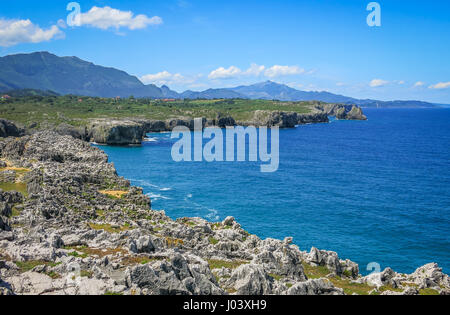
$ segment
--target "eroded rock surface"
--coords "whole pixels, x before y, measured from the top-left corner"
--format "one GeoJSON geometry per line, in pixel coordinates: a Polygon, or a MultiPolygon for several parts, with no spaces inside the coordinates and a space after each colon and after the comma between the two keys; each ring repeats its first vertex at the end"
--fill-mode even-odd
{"type": "Polygon", "coordinates": [[[20,138],[0,139],[0,160],[22,170],[23,175],[14,177],[28,188],[22,193],[0,191],[1,224],[0,235],[0,294],[70,295],[118,294],[130,295],[143,294],[193,295],[228,294],[261,295],[278,294],[288,295],[307,294],[334,295],[376,292],[380,294],[415,294],[426,293],[449,294],[450,281],[435,264],[425,265],[411,275],[402,275],[390,270],[384,271],[377,282],[358,274],[358,265],[348,260],[341,260],[336,253],[313,248],[310,252],[301,251],[289,237],[283,240],[261,239],[246,232],[233,217],[228,217],[222,222],[214,223],[198,218],[181,218],[175,221],[166,216],[164,212],[151,210],[149,198],[138,187],[131,187],[127,180],[118,176],[114,167],[102,151],[70,136],[61,136],[53,132],[43,132],[20,138]]]}

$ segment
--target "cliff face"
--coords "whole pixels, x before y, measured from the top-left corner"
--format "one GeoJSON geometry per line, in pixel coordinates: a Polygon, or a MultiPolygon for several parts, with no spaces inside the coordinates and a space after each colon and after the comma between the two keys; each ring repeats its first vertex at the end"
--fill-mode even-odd
{"type": "Polygon", "coordinates": [[[97,120],[87,127],[87,139],[100,144],[117,145],[136,145],[141,144],[143,137],[144,139],[145,133],[144,126],[138,122],[123,120],[125,121],[109,120],[97,120]]]}
{"type": "MultiPolygon", "coordinates": [[[[92,119],[84,125],[79,126],[75,126],[63,123],[55,127],[52,123],[43,122],[40,127],[31,127],[26,131],[29,133],[37,132],[36,129],[43,130],[52,130],[61,135],[68,135],[74,138],[106,145],[139,145],[145,137],[146,133],[170,131],[179,126],[184,126],[194,131],[194,119],[182,117],[165,120],[153,120],[129,118],[127,119],[92,119]]],[[[314,123],[324,123],[329,122],[328,116],[335,116],[339,119],[360,120],[367,120],[360,108],[355,106],[337,105],[317,105],[307,114],[301,114],[294,112],[259,110],[254,112],[253,117],[244,121],[236,121],[232,116],[219,114],[213,119],[202,118],[202,124],[203,128],[210,127],[217,127],[222,128],[239,125],[242,126],[271,127],[276,126],[280,128],[293,128],[298,125],[314,123]]],[[[15,136],[20,136],[25,134],[24,130],[19,128],[11,122],[0,119],[0,137],[15,136]]]]}
{"type": "Polygon", "coordinates": [[[0,173],[13,170],[9,185],[21,188],[21,192],[0,191],[0,294],[41,294],[46,295],[69,294],[173,294],[198,295],[225,294],[258,295],[280,294],[293,295],[337,295],[357,293],[403,294],[417,294],[424,289],[442,294],[450,292],[450,279],[434,264],[426,265],[411,275],[400,275],[389,269],[380,274],[364,277],[359,276],[358,265],[348,260],[341,260],[336,253],[314,249],[305,253],[292,243],[292,237],[281,240],[268,239],[264,240],[248,233],[230,216],[222,222],[213,223],[197,218],[183,218],[173,221],[162,211],[151,211],[149,198],[143,194],[141,188],[131,187],[128,181],[118,176],[104,153],[85,142],[51,132],[43,132],[20,138],[0,139],[0,173]]]}
{"type": "Polygon", "coordinates": [[[341,120],[367,120],[367,117],[363,113],[362,109],[360,107],[352,105],[329,104],[317,106],[316,107],[317,110],[328,115],[329,116],[333,116],[341,120]]]}

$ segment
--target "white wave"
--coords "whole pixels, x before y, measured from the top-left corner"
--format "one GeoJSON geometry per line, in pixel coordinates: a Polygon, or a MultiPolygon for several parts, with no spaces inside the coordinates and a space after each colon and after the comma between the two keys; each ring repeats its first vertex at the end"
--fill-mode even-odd
{"type": "Polygon", "coordinates": [[[204,217],[211,221],[219,221],[220,219],[220,217],[218,215],[218,210],[214,209],[208,209],[209,213],[204,217]]]}
{"type": "Polygon", "coordinates": [[[158,142],[158,139],[156,138],[146,138],[145,137],[144,142],[158,142]]]}
{"type": "Polygon", "coordinates": [[[170,191],[173,189],[171,188],[160,188],[160,191],[170,191]]]}
{"type": "Polygon", "coordinates": [[[147,193],[146,195],[152,199],[150,200],[156,200],[154,201],[161,199],[166,200],[170,200],[171,198],[163,196],[163,195],[151,193],[147,193]]]}
{"type": "Polygon", "coordinates": [[[149,182],[145,180],[133,180],[136,182],[141,184],[142,185],[155,188],[158,189],[160,189],[160,187],[156,185],[152,184],[149,182]]]}

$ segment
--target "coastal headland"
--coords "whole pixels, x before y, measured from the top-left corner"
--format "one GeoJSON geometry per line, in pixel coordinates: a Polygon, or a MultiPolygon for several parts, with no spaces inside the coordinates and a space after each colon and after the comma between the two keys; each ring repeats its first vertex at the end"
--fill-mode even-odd
{"type": "Polygon", "coordinates": [[[344,120],[363,120],[367,119],[360,108],[354,105],[330,104],[319,102],[287,102],[260,100],[231,99],[205,100],[157,100],[129,98],[125,99],[115,98],[116,99],[69,96],[41,96],[37,95],[11,98],[0,102],[0,117],[13,122],[20,127],[24,134],[32,134],[39,131],[51,130],[61,135],[68,135],[86,141],[110,145],[140,145],[147,133],[171,131],[178,126],[184,126],[194,130],[194,119],[203,118],[203,127],[215,127],[224,128],[230,126],[261,126],[287,128],[293,128],[297,125],[315,123],[328,123],[331,116],[344,120]]]}

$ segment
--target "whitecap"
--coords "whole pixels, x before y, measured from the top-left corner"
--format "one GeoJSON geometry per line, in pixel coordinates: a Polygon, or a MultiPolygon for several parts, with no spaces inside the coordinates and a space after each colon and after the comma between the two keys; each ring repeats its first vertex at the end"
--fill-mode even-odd
{"type": "Polygon", "coordinates": [[[145,137],[144,142],[158,142],[158,139],[156,138],[146,138],[145,137]]]}
{"type": "Polygon", "coordinates": [[[161,199],[166,200],[170,200],[171,198],[163,196],[163,195],[151,193],[147,193],[146,195],[151,198],[151,199],[155,201],[161,199]]]}
{"type": "Polygon", "coordinates": [[[204,217],[211,221],[219,221],[220,219],[220,217],[218,215],[218,210],[214,209],[208,209],[209,213],[204,217]]]}

